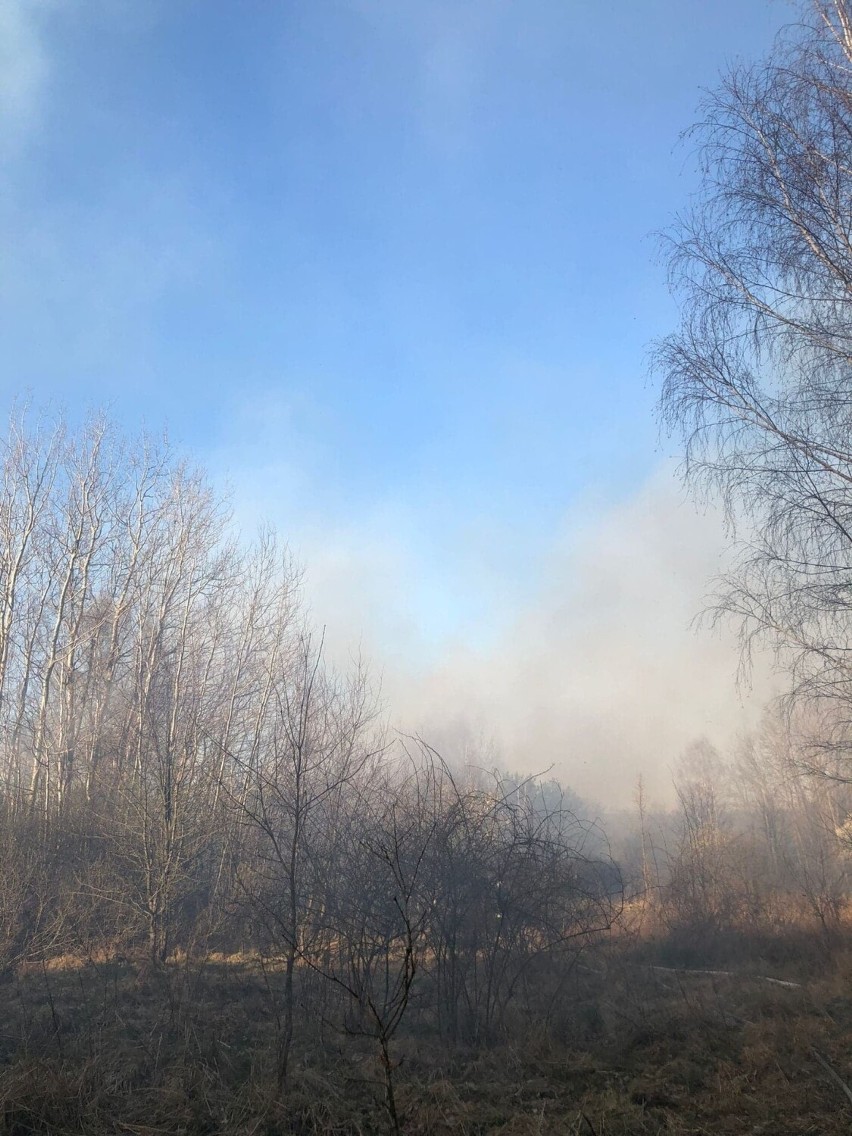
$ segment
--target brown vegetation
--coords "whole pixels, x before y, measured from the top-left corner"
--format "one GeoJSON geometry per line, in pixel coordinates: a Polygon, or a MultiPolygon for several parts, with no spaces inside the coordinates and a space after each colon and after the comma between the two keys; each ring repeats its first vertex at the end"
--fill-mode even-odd
{"type": "Polygon", "coordinates": [[[186,472],[162,445],[128,443],[99,421],[78,435],[18,419],[4,448],[0,515],[3,534],[0,675],[0,804],[4,869],[0,878],[0,1130],[11,1133],[582,1132],[737,1131],[744,1121],[839,1131],[847,1116],[845,1048],[852,1019],[844,999],[849,789],[834,779],[800,775],[805,744],[777,717],[726,761],[705,745],[688,755],[677,775],[677,809],[655,813],[640,794],[636,816],[612,825],[613,848],[598,823],[569,809],[557,783],[451,767],[419,739],[383,737],[364,670],[335,676],[299,613],[297,577],[270,535],[249,546],[230,538],[224,513],[200,475],[186,472]]]}
{"type": "MultiPolygon", "coordinates": [[[[808,936],[773,941],[774,963],[762,956],[767,945],[742,936],[716,948],[717,971],[726,952],[730,972],[709,974],[677,965],[677,953],[665,940],[647,941],[623,935],[599,946],[575,967],[561,994],[512,1017],[488,1044],[447,1046],[421,1017],[397,1039],[396,1087],[400,1124],[410,1134],[539,1133],[846,1133],[852,1112],[844,1087],[850,1083],[852,945],[846,939],[827,949],[808,936]],[[770,966],[791,984],[769,985],[757,972],[770,966]]],[[[224,961],[178,959],[146,974],[138,963],[109,961],[29,970],[3,987],[2,1131],[13,1133],[369,1133],[386,1130],[382,1075],[371,1044],[321,1018],[301,1022],[294,1038],[288,1092],[277,1094],[276,1025],[270,1002],[270,985],[283,991],[286,970],[234,958],[224,961]]],[[[297,991],[304,973],[297,967],[297,991]]]]}

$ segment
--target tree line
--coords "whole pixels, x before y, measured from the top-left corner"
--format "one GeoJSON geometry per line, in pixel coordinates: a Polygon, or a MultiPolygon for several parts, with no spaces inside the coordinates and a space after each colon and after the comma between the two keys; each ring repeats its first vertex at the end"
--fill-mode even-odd
{"type": "Polygon", "coordinates": [[[415,1013],[448,1039],[487,1037],[530,992],[531,978],[610,925],[619,900],[618,876],[594,827],[571,813],[554,787],[451,769],[422,739],[388,739],[364,666],[335,674],[300,608],[298,571],[271,531],[247,542],[232,531],[225,506],[203,475],[178,460],[164,441],[125,438],[103,418],[71,431],[60,421],[18,415],[0,446],[0,807],[4,875],[0,887],[0,970],[67,952],[133,954],[160,968],[170,957],[227,953],[256,957],[282,977],[268,988],[276,1030],[275,1076],[283,1090],[299,1021],[325,1014],[350,1032],[375,1039],[386,1075],[387,1106],[395,1117],[390,1047],[405,1014],[415,1013]]]}

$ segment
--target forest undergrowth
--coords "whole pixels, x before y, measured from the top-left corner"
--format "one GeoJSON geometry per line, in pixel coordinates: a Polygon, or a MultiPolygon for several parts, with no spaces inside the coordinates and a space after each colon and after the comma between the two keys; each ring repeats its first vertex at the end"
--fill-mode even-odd
{"type": "MultiPolygon", "coordinates": [[[[704,939],[639,932],[624,923],[574,959],[558,999],[528,1000],[523,1014],[509,1012],[489,1039],[447,1045],[424,1018],[409,1025],[397,1040],[394,1058],[400,1129],[412,1136],[563,1133],[610,1135],[637,1133],[847,1133],[852,1118],[852,927],[842,926],[830,938],[804,926],[773,937],[731,932],[704,939]]],[[[144,958],[64,956],[20,968],[0,985],[0,1131],[18,1136],[30,1133],[98,1133],[266,1136],[288,1133],[378,1134],[389,1129],[380,1062],[370,1039],[354,1037],[320,1015],[296,1038],[287,1090],[279,1092],[272,1060],[276,1032],[269,987],[285,980],[282,969],[248,956],[176,957],[157,967],[144,958]]]]}

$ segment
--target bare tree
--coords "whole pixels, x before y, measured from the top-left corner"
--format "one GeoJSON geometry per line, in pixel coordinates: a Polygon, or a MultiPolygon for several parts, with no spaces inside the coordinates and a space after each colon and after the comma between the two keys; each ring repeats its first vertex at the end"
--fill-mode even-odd
{"type": "Polygon", "coordinates": [[[404,748],[397,763],[386,762],[373,778],[361,783],[346,825],[342,828],[339,848],[346,866],[346,878],[329,877],[319,925],[326,943],[336,946],[313,964],[329,982],[348,997],[344,1013],[344,1030],[349,1034],[373,1039],[378,1048],[385,1094],[385,1105],[393,1132],[399,1136],[403,1119],[397,1101],[392,1043],[409,1009],[415,984],[429,946],[429,925],[437,899],[435,878],[428,873],[428,858],[439,824],[439,788],[444,768],[427,753],[412,755],[404,748]]]}
{"type": "Polygon", "coordinates": [[[813,696],[849,700],[852,604],[848,584],[852,563],[852,233],[852,166],[849,162],[852,119],[852,7],[844,0],[821,0],[805,9],[805,20],[782,35],[770,59],[756,67],[736,67],[704,102],[701,121],[695,130],[704,178],[697,205],[680,219],[669,237],[671,277],[683,311],[680,329],[658,347],[657,364],[663,378],[662,414],[669,426],[680,433],[685,447],[687,478],[697,491],[721,495],[737,538],[734,566],[721,585],[716,611],[737,619],[747,651],[756,638],[769,642],[794,669],[797,689],[813,696]]]}
{"type": "Polygon", "coordinates": [[[240,878],[252,914],[263,929],[263,945],[283,967],[284,979],[280,1000],[274,986],[269,988],[278,1027],[277,1080],[279,1092],[286,1086],[294,1029],[296,964],[300,961],[317,969],[315,951],[324,949],[325,939],[315,940],[330,885],[339,881],[341,835],[382,745],[371,728],[376,715],[365,670],[357,667],[347,682],[339,679],[324,666],[322,642],[317,643],[308,632],[288,637],[288,627],[281,624],[260,676],[259,704],[253,726],[252,743],[245,752],[228,751],[234,766],[227,796],[251,831],[246,846],[252,850],[253,864],[246,864],[240,878]]]}
{"type": "Polygon", "coordinates": [[[456,775],[442,762],[435,784],[435,832],[428,851],[428,870],[435,895],[428,929],[429,961],[427,965],[441,1030],[453,1042],[461,1038],[481,1042],[493,1038],[496,1028],[504,1025],[508,1008],[542,985],[545,966],[568,972],[578,951],[610,926],[621,901],[621,882],[594,825],[580,820],[566,805],[559,787],[533,778],[518,780],[476,771],[456,775]]]}

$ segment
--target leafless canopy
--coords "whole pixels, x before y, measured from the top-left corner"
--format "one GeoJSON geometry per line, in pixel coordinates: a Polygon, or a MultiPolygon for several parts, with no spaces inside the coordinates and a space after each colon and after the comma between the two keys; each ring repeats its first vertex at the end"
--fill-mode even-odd
{"type": "Polygon", "coordinates": [[[735,539],[736,559],[721,587],[716,611],[737,618],[747,652],[756,636],[769,641],[795,670],[798,690],[844,700],[850,692],[852,574],[852,6],[843,0],[807,7],[803,21],[781,35],[771,57],[759,66],[735,68],[703,103],[701,120],[690,135],[697,141],[703,179],[694,207],[679,219],[667,239],[672,285],[683,307],[680,329],[657,346],[656,363],[663,380],[661,408],[664,423],[683,438],[686,478],[696,491],[723,499],[735,539]]]}

